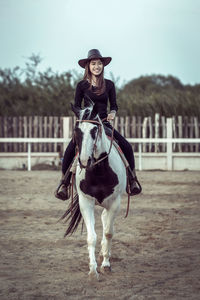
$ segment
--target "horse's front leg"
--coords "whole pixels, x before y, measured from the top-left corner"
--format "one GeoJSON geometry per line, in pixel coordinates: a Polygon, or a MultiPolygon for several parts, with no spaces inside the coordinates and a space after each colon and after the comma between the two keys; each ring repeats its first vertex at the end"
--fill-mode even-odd
{"type": "Polygon", "coordinates": [[[103,234],[101,244],[101,249],[100,256],[102,256],[103,260],[101,266],[101,272],[105,272],[106,269],[111,270],[110,260],[112,240],[114,232],[114,221],[120,207],[120,197],[117,197],[114,201],[109,209],[104,209],[102,213],[101,217],[103,228],[103,234]]]}
{"type": "Polygon", "coordinates": [[[99,275],[97,271],[97,264],[95,256],[96,238],[95,228],[95,224],[94,211],[95,201],[89,200],[83,196],[79,196],[79,202],[81,213],[83,217],[87,230],[87,238],[89,257],[89,269],[90,267],[89,275],[91,279],[94,277],[98,279],[99,275]]]}

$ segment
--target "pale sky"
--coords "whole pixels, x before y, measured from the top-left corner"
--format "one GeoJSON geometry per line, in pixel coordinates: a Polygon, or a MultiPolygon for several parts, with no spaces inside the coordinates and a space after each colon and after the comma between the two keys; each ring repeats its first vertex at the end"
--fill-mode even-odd
{"type": "Polygon", "coordinates": [[[111,71],[116,78],[120,76],[120,82],[126,82],[139,76],[155,74],[172,75],[180,79],[184,84],[191,84],[200,83],[200,0],[69,0],[0,0],[0,68],[12,68],[16,66],[24,67],[26,58],[33,54],[40,54],[43,59],[40,67],[42,71],[50,66],[54,71],[63,72],[73,70],[84,73],[78,65],[77,60],[87,57],[88,50],[95,48],[99,49],[103,56],[112,56],[112,62],[105,69],[105,76],[109,79],[111,71]]]}

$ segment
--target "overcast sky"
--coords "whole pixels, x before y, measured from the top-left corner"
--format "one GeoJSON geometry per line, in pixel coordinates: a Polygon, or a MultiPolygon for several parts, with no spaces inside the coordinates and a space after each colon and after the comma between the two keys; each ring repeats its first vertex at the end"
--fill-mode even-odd
{"type": "Polygon", "coordinates": [[[180,79],[184,84],[191,84],[200,83],[200,0],[0,0],[0,68],[12,68],[16,66],[24,67],[26,58],[33,53],[40,54],[43,60],[39,69],[43,70],[50,66],[54,71],[62,72],[74,69],[82,73],[82,69],[77,64],[78,60],[87,57],[88,49],[98,48],[104,56],[110,56],[114,59],[105,70],[106,77],[110,78],[111,71],[116,78],[120,76],[120,82],[127,81],[143,75],[159,74],[172,75],[180,79]]]}

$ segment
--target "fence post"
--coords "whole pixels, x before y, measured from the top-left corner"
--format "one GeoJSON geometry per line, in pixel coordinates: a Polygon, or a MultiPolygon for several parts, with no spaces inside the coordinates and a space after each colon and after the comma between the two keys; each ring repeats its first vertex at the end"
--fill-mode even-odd
{"type": "Polygon", "coordinates": [[[28,171],[31,171],[31,144],[32,143],[28,142],[28,171]]]}
{"type": "Polygon", "coordinates": [[[63,138],[67,141],[63,143],[63,155],[64,153],[64,152],[68,144],[67,140],[70,138],[70,117],[63,117],[63,138]]]}
{"type": "Polygon", "coordinates": [[[139,171],[142,171],[142,146],[140,142],[139,145],[139,171]]]}
{"type": "MultiPolygon", "coordinates": [[[[173,169],[172,158],[172,141],[168,141],[167,144],[167,170],[171,170],[173,169]]],[[[167,137],[168,139],[172,139],[172,118],[167,118],[167,137]]]]}
{"type": "MultiPolygon", "coordinates": [[[[159,138],[159,123],[160,117],[159,113],[156,113],[155,116],[155,138],[159,138]]],[[[155,143],[155,151],[156,153],[159,152],[159,144],[157,143],[155,143]]]]}

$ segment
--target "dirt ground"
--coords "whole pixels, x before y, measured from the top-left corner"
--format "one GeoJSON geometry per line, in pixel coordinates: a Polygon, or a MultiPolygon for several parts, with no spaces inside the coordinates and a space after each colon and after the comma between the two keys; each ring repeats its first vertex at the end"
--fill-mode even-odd
{"type": "MultiPolygon", "coordinates": [[[[137,172],[143,187],[142,195],[132,198],[128,219],[124,219],[126,209],[127,197],[123,199],[121,211],[116,220],[115,232],[112,249],[112,271],[108,274],[100,274],[100,280],[90,282],[88,278],[88,255],[86,241],[86,229],[81,236],[81,227],[74,235],[64,239],[63,236],[66,228],[66,224],[56,222],[66,209],[67,203],[54,198],[53,193],[61,172],[55,171],[0,171],[0,245],[1,249],[0,276],[0,300],[19,299],[29,300],[38,299],[58,300],[101,299],[160,299],[200,299],[200,172],[137,172]]],[[[100,250],[101,231],[102,229],[100,219],[101,208],[96,208],[96,230],[98,237],[96,253],[100,250]]]]}

